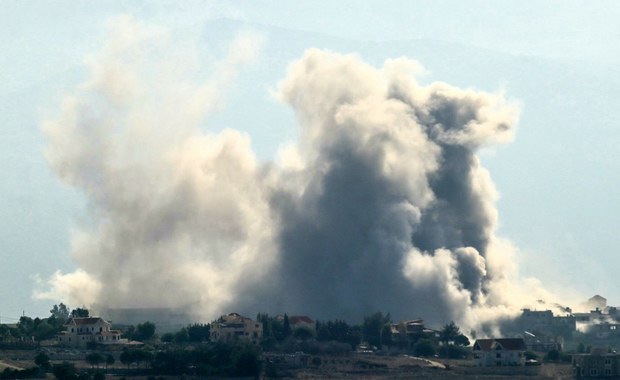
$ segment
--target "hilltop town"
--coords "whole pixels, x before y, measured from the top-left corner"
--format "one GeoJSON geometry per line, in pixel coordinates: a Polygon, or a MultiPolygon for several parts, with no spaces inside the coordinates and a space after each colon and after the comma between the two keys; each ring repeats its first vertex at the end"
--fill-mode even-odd
{"type": "Polygon", "coordinates": [[[98,379],[118,377],[170,377],[327,378],[361,377],[366,378],[431,378],[481,376],[496,378],[520,376],[527,378],[577,378],[620,377],[620,313],[618,307],[608,306],[605,298],[597,295],[586,302],[591,311],[578,313],[564,307],[524,309],[518,317],[504,324],[501,336],[476,337],[476,331],[463,331],[453,322],[440,326],[427,326],[422,319],[393,321],[389,314],[378,312],[364,316],[362,324],[351,324],[343,320],[316,320],[306,315],[271,315],[260,313],[253,318],[232,312],[223,315],[210,323],[189,323],[175,327],[183,321],[182,315],[155,309],[151,315],[144,309],[116,311],[116,321],[106,316],[94,316],[85,308],[69,309],[65,304],[54,305],[48,318],[31,318],[23,315],[16,324],[0,324],[0,378],[19,378],[98,379]],[[136,315],[145,320],[134,324],[136,315]]]}

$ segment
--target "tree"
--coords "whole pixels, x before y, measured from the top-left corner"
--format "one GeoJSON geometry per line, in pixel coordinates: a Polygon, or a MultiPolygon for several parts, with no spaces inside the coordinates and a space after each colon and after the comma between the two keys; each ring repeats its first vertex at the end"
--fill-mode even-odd
{"type": "MultiPolygon", "coordinates": [[[[460,329],[452,320],[450,323],[444,326],[440,333],[440,341],[446,346],[450,346],[452,345],[465,347],[470,345],[470,341],[465,335],[461,333],[460,329]]],[[[448,349],[440,350],[440,354],[445,357],[455,358],[460,357],[466,356],[466,352],[459,349],[452,349],[448,347],[448,349]]]]}
{"type": "Polygon", "coordinates": [[[253,344],[247,343],[239,346],[236,346],[231,356],[232,365],[234,369],[234,376],[253,376],[257,378],[260,375],[261,369],[260,353],[253,344]]]}
{"type": "Polygon", "coordinates": [[[284,316],[283,325],[283,337],[284,339],[288,337],[292,334],[292,330],[290,326],[290,322],[287,314],[285,312],[284,316]]]}
{"type": "Polygon", "coordinates": [[[330,340],[331,336],[329,329],[326,323],[321,323],[318,319],[315,324],[316,328],[316,337],[318,341],[326,341],[330,340]]]}
{"type": "Polygon", "coordinates": [[[381,333],[382,345],[392,346],[393,345],[392,332],[391,322],[384,325],[381,333]]]}
{"type": "Polygon", "coordinates": [[[389,313],[384,316],[382,312],[377,312],[369,316],[365,316],[362,328],[363,335],[363,339],[371,345],[376,347],[381,348],[383,342],[382,335],[384,331],[384,326],[389,325],[391,322],[390,314],[389,313]]]}
{"type": "Polygon", "coordinates": [[[123,332],[123,336],[129,340],[133,340],[137,339],[136,327],[132,325],[131,325],[123,332]]]}
{"type": "Polygon", "coordinates": [[[414,347],[414,351],[416,356],[431,356],[435,355],[435,349],[432,343],[429,339],[420,339],[416,344],[414,347]]]}
{"type": "Polygon", "coordinates": [[[85,358],[87,363],[89,363],[93,369],[96,366],[98,368],[100,364],[104,362],[105,361],[105,357],[101,354],[97,352],[95,352],[88,354],[85,358]]]}
{"type": "Polygon", "coordinates": [[[305,327],[298,327],[298,328],[294,330],[293,336],[297,339],[299,339],[305,341],[310,339],[313,338],[313,333],[309,328],[305,327]]]}
{"type": "Polygon", "coordinates": [[[36,324],[30,334],[38,341],[49,339],[53,337],[60,331],[58,327],[55,327],[48,322],[49,318],[37,321],[35,320],[36,324]]]}
{"type": "Polygon", "coordinates": [[[57,380],[73,380],[77,379],[77,372],[75,368],[74,364],[65,361],[60,364],[53,365],[52,371],[57,380]]]}
{"type": "Polygon", "coordinates": [[[147,321],[142,324],[138,324],[136,328],[136,334],[134,338],[135,339],[143,341],[144,340],[148,340],[152,338],[154,336],[156,328],[155,324],[149,321],[147,321]]]}
{"type": "Polygon", "coordinates": [[[115,359],[113,355],[109,354],[106,357],[105,366],[106,364],[106,372],[107,370],[109,368],[107,367],[115,364],[115,359]]]}
{"type": "Polygon", "coordinates": [[[160,338],[162,342],[169,343],[173,342],[175,339],[175,334],[170,332],[163,334],[160,338]]]}
{"type": "Polygon", "coordinates": [[[12,329],[6,325],[0,324],[0,342],[3,341],[9,341],[13,339],[12,330],[14,329],[12,329]]]}
{"type": "Polygon", "coordinates": [[[126,364],[128,369],[129,369],[131,364],[135,361],[135,359],[130,350],[124,349],[120,355],[120,360],[125,366],[126,364]]]}
{"type": "Polygon", "coordinates": [[[552,361],[558,361],[560,358],[560,353],[558,350],[554,349],[547,352],[547,354],[545,356],[545,360],[552,361]]]}
{"type": "Polygon", "coordinates": [[[153,354],[149,351],[142,349],[136,349],[138,350],[133,350],[133,355],[138,367],[140,366],[140,363],[150,363],[153,359],[153,354]]]}
{"type": "Polygon", "coordinates": [[[187,326],[187,330],[189,342],[198,342],[209,341],[210,337],[210,324],[194,324],[187,326]]]}
{"type": "Polygon", "coordinates": [[[34,363],[46,371],[50,369],[51,368],[49,356],[42,352],[40,352],[35,356],[34,361],[34,363]]]}
{"type": "Polygon", "coordinates": [[[445,325],[441,331],[440,332],[440,341],[445,343],[447,344],[451,342],[454,343],[455,340],[461,333],[459,328],[452,320],[449,324],[445,325]]]}
{"type": "Polygon", "coordinates": [[[22,316],[19,320],[17,327],[21,335],[27,337],[31,336],[32,332],[34,329],[35,325],[35,321],[31,318],[26,316],[22,316]]]}
{"type": "Polygon", "coordinates": [[[78,308],[71,311],[71,316],[75,318],[85,318],[89,317],[89,310],[85,308],[78,308]]]}
{"type": "Polygon", "coordinates": [[[470,345],[470,341],[469,340],[465,335],[461,334],[456,337],[455,336],[454,343],[455,345],[462,346],[466,347],[470,345]]]}
{"type": "Polygon", "coordinates": [[[55,304],[51,310],[50,309],[51,316],[60,320],[64,321],[69,317],[70,313],[68,308],[65,304],[61,302],[60,304],[56,305],[55,304]]]}
{"type": "Polygon", "coordinates": [[[186,328],[182,328],[181,330],[176,333],[174,337],[174,341],[177,343],[184,343],[189,341],[189,336],[188,332],[186,328]]]}
{"type": "Polygon", "coordinates": [[[577,353],[584,353],[586,352],[586,348],[583,342],[580,342],[578,345],[577,349],[577,353]]]}

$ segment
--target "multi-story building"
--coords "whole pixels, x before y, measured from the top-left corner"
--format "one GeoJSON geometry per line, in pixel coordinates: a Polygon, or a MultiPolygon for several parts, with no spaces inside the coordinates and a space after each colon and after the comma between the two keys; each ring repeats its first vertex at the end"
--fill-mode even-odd
{"type": "Polygon", "coordinates": [[[537,311],[538,310],[523,309],[522,313],[518,320],[520,329],[533,333],[536,335],[555,336],[561,335],[566,336],[572,334],[572,332],[576,331],[576,317],[570,314],[565,316],[555,316],[551,310],[537,311]]]}
{"type": "Polygon", "coordinates": [[[394,343],[401,348],[412,348],[417,341],[422,338],[429,338],[437,334],[437,331],[425,327],[423,319],[416,319],[414,320],[402,321],[391,325],[391,338],[394,343]]]}
{"type": "Polygon", "coordinates": [[[253,320],[236,313],[229,313],[231,314],[221,316],[218,320],[211,323],[211,341],[217,341],[232,342],[236,340],[248,340],[254,343],[259,343],[263,335],[263,328],[262,323],[253,320]]]}
{"type": "Polygon", "coordinates": [[[620,354],[616,353],[608,353],[607,349],[593,349],[591,353],[587,354],[579,354],[573,355],[572,362],[574,373],[576,378],[620,378],[620,354]]]}
{"type": "Polygon", "coordinates": [[[116,344],[127,343],[126,339],[121,338],[121,331],[111,329],[111,323],[99,317],[70,317],[64,325],[66,330],[57,335],[57,342],[62,345],[76,347],[86,347],[89,342],[93,342],[99,344],[116,344]]]}

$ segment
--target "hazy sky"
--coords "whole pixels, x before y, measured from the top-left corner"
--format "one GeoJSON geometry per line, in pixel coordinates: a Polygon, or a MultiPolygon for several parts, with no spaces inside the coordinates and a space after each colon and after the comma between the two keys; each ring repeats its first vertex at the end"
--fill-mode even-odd
{"type": "Polygon", "coordinates": [[[46,316],[53,301],[32,300],[32,292],[57,270],[68,272],[76,269],[68,251],[71,227],[88,217],[83,195],[57,181],[43,154],[47,143],[40,129],[41,121],[58,116],[62,96],[86,79],[85,62],[103,47],[108,19],[121,14],[130,14],[139,21],[172,29],[180,44],[188,37],[208,49],[221,49],[233,31],[244,29],[262,36],[264,46],[254,66],[242,72],[212,124],[246,131],[251,135],[253,148],[262,159],[272,158],[277,148],[295,135],[289,126],[296,122],[289,108],[272,100],[270,92],[285,75],[288,63],[300,57],[306,48],[316,47],[358,54],[373,65],[402,55],[418,60],[426,68],[428,81],[443,81],[462,87],[502,93],[522,106],[515,142],[483,152],[482,158],[501,196],[498,204],[500,233],[518,248],[521,274],[537,278],[551,290],[572,292],[587,297],[599,292],[613,304],[620,303],[614,284],[620,260],[614,249],[619,245],[617,211],[620,205],[617,193],[620,149],[620,78],[616,70],[620,60],[620,5],[615,1],[371,1],[237,1],[231,2],[117,1],[0,1],[0,156],[0,260],[0,321],[12,322],[22,314],[46,316]]]}

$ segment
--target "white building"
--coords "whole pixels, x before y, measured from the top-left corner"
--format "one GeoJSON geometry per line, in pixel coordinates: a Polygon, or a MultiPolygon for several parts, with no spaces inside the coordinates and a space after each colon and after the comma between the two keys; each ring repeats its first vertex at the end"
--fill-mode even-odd
{"type": "Polygon", "coordinates": [[[67,346],[78,347],[86,347],[89,342],[93,342],[99,344],[115,344],[126,343],[128,339],[122,339],[120,331],[111,329],[111,324],[100,317],[87,317],[75,318],[71,317],[64,325],[66,330],[57,335],[57,340],[59,344],[67,346]]]}
{"type": "Polygon", "coordinates": [[[248,340],[256,344],[259,343],[263,335],[263,328],[262,323],[254,321],[237,313],[229,313],[231,314],[221,316],[217,321],[211,323],[211,341],[217,341],[232,342],[236,340],[248,340]]]}
{"type": "Polygon", "coordinates": [[[503,339],[479,339],[474,343],[472,351],[476,365],[482,367],[505,366],[525,366],[525,355],[526,347],[523,338],[505,338],[503,339]]]}

